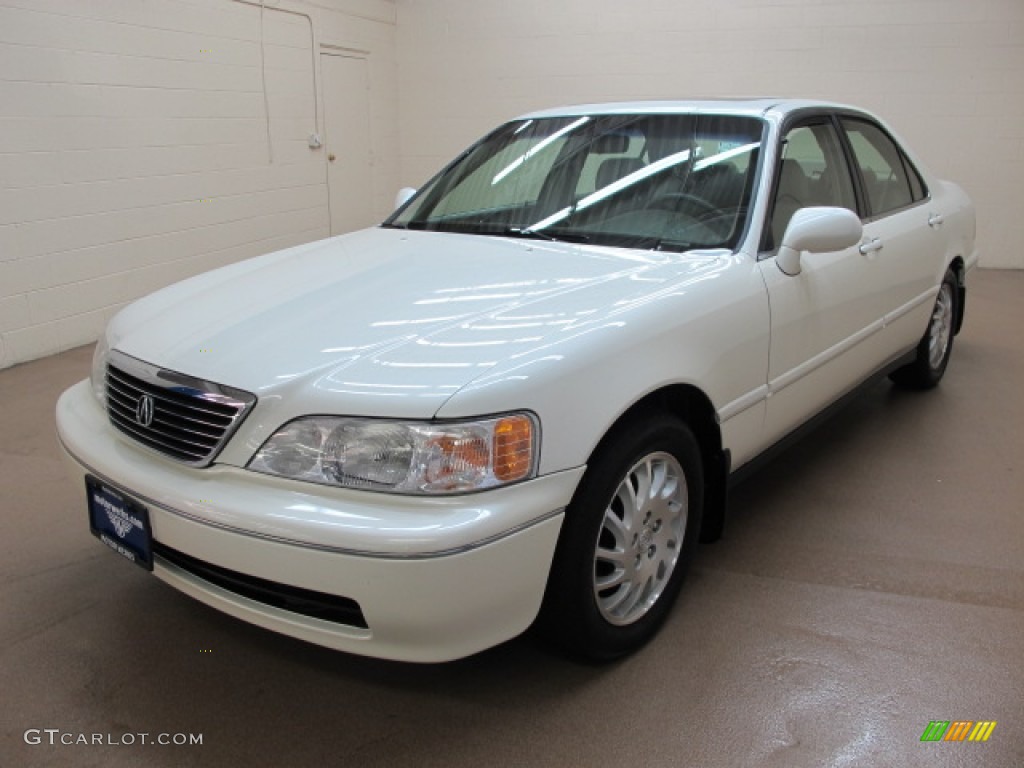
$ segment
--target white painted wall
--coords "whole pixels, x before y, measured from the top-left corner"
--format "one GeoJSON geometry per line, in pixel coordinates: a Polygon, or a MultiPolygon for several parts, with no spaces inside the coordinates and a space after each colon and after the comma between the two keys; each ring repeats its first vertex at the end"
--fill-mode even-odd
{"type": "Polygon", "coordinates": [[[1024,267],[1024,0],[397,0],[402,122],[402,184],[419,185],[466,145],[499,122],[536,108],[591,101],[708,96],[801,96],[849,102],[879,112],[937,174],[963,184],[976,202],[984,267],[1024,267]]]}
{"type": "Polygon", "coordinates": [[[265,121],[259,4],[221,0],[0,0],[0,368],[93,341],[109,317],[126,302],[178,279],[236,260],[329,235],[325,152],[308,148],[308,134],[323,130],[322,94],[314,87],[322,45],[367,53],[370,69],[375,169],[372,195],[380,217],[389,211],[398,184],[395,13],[394,0],[267,0],[263,28],[270,144],[265,121]]]}
{"type": "Polygon", "coordinates": [[[965,185],[977,204],[984,266],[1024,268],[1024,192],[1024,0],[267,0],[263,28],[271,145],[266,141],[258,0],[0,0],[0,368],[89,342],[119,306],[158,287],[219,265],[329,234],[325,152],[307,147],[307,134],[323,128],[323,104],[315,62],[325,47],[366,53],[370,67],[374,151],[373,198],[377,215],[386,215],[398,186],[421,183],[455,153],[498,122],[535,108],[593,100],[745,95],[809,96],[848,101],[880,112],[936,171],[965,185]]]}

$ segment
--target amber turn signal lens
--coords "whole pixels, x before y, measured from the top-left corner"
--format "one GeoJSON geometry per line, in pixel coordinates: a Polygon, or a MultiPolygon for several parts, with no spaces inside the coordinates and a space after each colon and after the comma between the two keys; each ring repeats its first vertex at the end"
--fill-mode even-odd
{"type": "Polygon", "coordinates": [[[493,464],[494,476],[504,482],[511,482],[525,478],[531,473],[534,453],[533,446],[533,421],[526,415],[515,415],[501,418],[494,427],[493,464]]]}

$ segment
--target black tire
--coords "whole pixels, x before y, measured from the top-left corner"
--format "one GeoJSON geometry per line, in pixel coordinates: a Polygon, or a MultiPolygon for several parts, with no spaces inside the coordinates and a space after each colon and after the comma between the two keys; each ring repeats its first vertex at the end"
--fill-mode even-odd
{"type": "Polygon", "coordinates": [[[950,268],[945,274],[929,320],[928,328],[916,349],[914,361],[890,374],[890,379],[896,384],[904,388],[921,390],[934,388],[943,377],[951,355],[959,310],[959,287],[956,275],[950,268]]]}
{"type": "Polygon", "coordinates": [[[640,648],[659,630],[674,603],[697,545],[703,504],[703,467],[698,443],[690,429],[681,421],[666,414],[649,414],[612,432],[597,450],[566,512],[542,608],[540,625],[548,638],[575,656],[594,662],[610,661],[640,648]],[[654,500],[633,504],[648,477],[653,479],[648,486],[659,489],[654,500]],[[625,523],[629,504],[634,510],[631,527],[625,523]],[[613,554],[617,562],[621,549],[623,565],[615,565],[607,558],[613,554]],[[619,583],[600,589],[598,579],[611,583],[619,578],[619,583]],[[619,518],[619,524],[605,517],[606,512],[619,518]]]}

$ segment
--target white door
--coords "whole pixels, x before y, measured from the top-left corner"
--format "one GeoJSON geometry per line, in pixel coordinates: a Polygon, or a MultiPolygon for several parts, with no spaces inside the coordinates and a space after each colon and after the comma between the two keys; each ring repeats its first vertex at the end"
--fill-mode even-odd
{"type": "Polygon", "coordinates": [[[370,125],[370,104],[368,70],[366,57],[321,54],[321,69],[323,82],[325,114],[325,147],[327,154],[330,220],[332,236],[379,223],[373,213],[372,155],[370,125]]]}
{"type": "MultiPolygon", "coordinates": [[[[801,273],[793,277],[783,274],[772,257],[759,262],[769,294],[771,317],[771,341],[765,433],[767,444],[779,439],[886,362],[888,352],[882,331],[887,277],[875,251],[856,246],[837,253],[803,254],[801,273]]],[[[817,119],[791,129],[786,137],[783,158],[779,166],[771,226],[771,248],[775,250],[793,213],[806,206],[836,206],[857,209],[852,177],[833,124],[827,119],[817,119]]]]}
{"type": "Polygon", "coordinates": [[[928,203],[923,183],[917,172],[891,139],[880,127],[866,120],[844,118],[842,123],[861,177],[871,218],[864,227],[866,239],[880,247],[875,256],[880,269],[885,273],[883,308],[886,320],[886,333],[894,350],[901,351],[917,344],[927,327],[937,289],[934,279],[936,260],[943,251],[942,238],[928,203]]]}

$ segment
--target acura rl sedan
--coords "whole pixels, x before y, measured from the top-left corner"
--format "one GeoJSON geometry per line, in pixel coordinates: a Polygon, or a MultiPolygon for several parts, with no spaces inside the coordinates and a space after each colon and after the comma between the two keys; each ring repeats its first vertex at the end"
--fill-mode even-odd
{"type": "Polygon", "coordinates": [[[418,190],[402,190],[397,211],[377,227],[254,258],[186,280],[136,302],[115,316],[96,347],[91,378],[65,391],[56,408],[59,438],[82,496],[81,523],[113,551],[204,603],[252,623],[318,644],[359,654],[428,663],[466,656],[514,637],[533,625],[578,656],[601,661],[633,651],[654,635],[672,607],[698,543],[720,535],[730,481],[736,473],[877,375],[924,390],[940,383],[964,316],[967,280],[977,260],[973,204],[958,186],[934,177],[881,120],[853,107],[803,101],[757,100],[610,104],[563,108],[521,116],[485,135],[418,190]]]}

